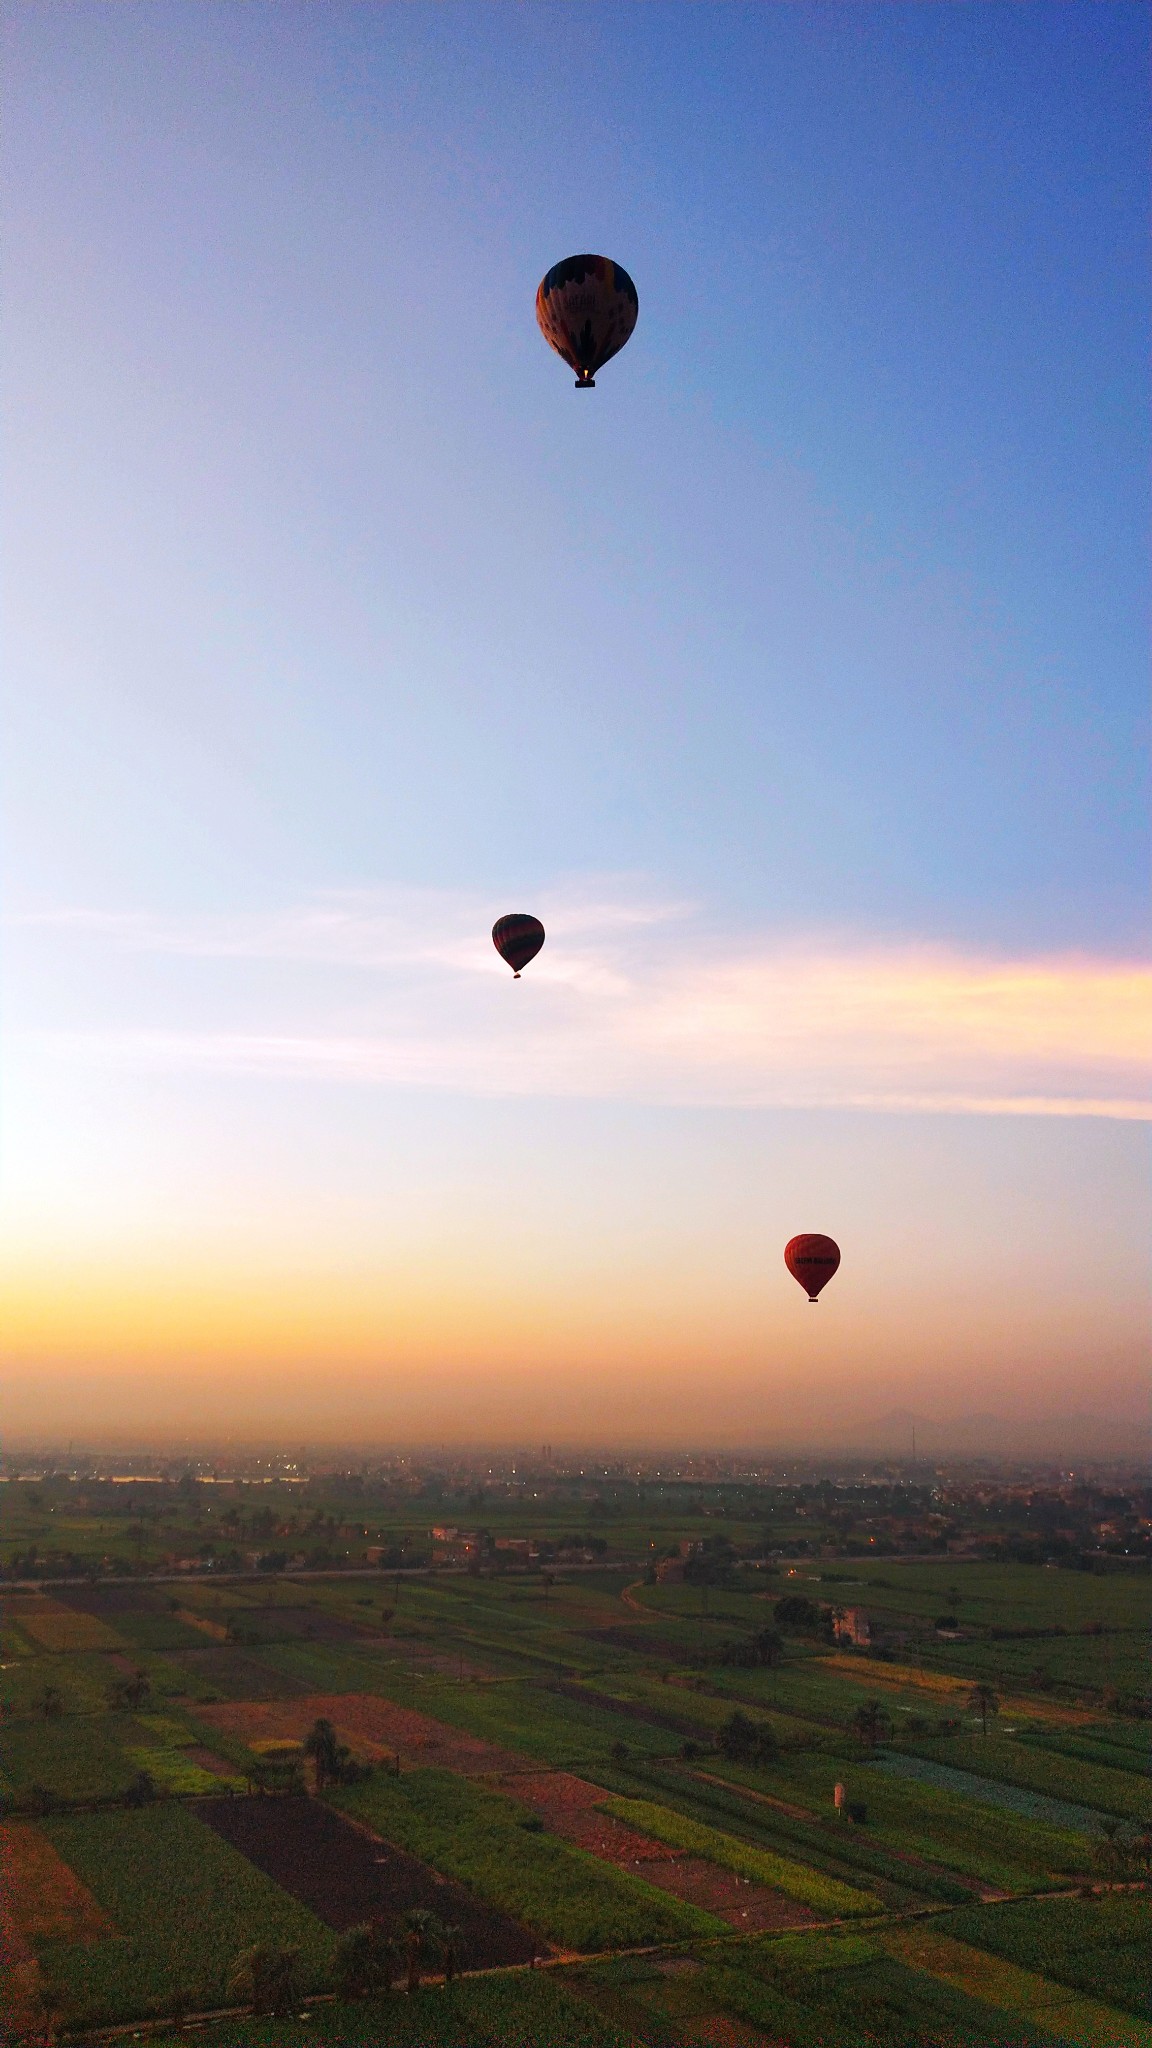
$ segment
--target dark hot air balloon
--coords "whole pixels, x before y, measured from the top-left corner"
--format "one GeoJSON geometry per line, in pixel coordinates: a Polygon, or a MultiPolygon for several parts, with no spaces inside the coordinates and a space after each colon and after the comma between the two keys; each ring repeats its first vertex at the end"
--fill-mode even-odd
{"type": "Polygon", "coordinates": [[[515,978],[520,978],[521,971],[539,952],[545,942],[545,927],[536,917],[526,914],[509,914],[497,920],[492,931],[493,943],[502,957],[513,969],[515,978]]]}
{"type": "Polygon", "coordinates": [[[806,1233],[793,1238],[787,1245],[784,1252],[785,1264],[794,1278],[807,1292],[810,1303],[815,1304],[822,1289],[837,1271],[841,1256],[839,1248],[831,1238],[817,1233],[806,1233]]]}
{"type": "Polygon", "coordinates": [[[626,344],[634,329],[638,314],[638,293],[628,273],[610,259],[588,254],[571,257],[553,266],[541,281],[536,298],[536,313],[539,326],[548,344],[576,371],[576,388],[593,389],[596,372],[626,344]]]}

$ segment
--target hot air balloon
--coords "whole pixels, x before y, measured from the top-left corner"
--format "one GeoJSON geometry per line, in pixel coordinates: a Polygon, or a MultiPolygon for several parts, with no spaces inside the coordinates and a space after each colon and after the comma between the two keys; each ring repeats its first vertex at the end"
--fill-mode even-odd
{"type": "Polygon", "coordinates": [[[510,914],[498,919],[492,930],[493,943],[502,957],[514,970],[514,978],[520,979],[521,970],[540,952],[545,940],[545,927],[536,917],[526,914],[510,914]]]}
{"type": "Polygon", "coordinates": [[[822,1289],[837,1271],[841,1256],[839,1248],[831,1238],[817,1233],[806,1233],[793,1238],[785,1247],[784,1256],[785,1264],[794,1278],[807,1292],[810,1303],[815,1304],[822,1289]]]}
{"type": "Polygon", "coordinates": [[[594,389],[595,373],[627,343],[638,317],[638,298],[635,286],[625,270],[609,258],[586,254],[571,257],[549,269],[539,286],[536,298],[536,319],[547,342],[576,372],[576,389],[594,389]]]}

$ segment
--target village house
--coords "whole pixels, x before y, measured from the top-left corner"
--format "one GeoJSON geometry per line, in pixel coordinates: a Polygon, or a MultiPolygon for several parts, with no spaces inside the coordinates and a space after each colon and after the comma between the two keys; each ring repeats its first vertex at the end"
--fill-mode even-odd
{"type": "Polygon", "coordinates": [[[837,1641],[850,1643],[857,1647],[865,1648],[871,1645],[871,1631],[868,1616],[863,1609],[851,1607],[834,1614],[833,1623],[834,1634],[837,1641]]]}

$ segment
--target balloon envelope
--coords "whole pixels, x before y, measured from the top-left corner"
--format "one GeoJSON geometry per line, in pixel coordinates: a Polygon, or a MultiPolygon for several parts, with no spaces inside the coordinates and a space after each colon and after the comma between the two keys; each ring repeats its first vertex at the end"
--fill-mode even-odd
{"type": "Polygon", "coordinates": [[[522,969],[538,954],[545,941],[545,928],[538,919],[528,914],[509,914],[497,920],[492,931],[493,943],[504,960],[513,968],[515,978],[519,978],[522,969]]]}
{"type": "Polygon", "coordinates": [[[595,372],[624,346],[634,330],[638,314],[638,296],[632,280],[619,264],[599,256],[587,254],[571,257],[553,266],[541,281],[536,298],[536,315],[541,331],[551,347],[576,371],[576,388],[594,388],[595,372]]]}
{"type": "Polygon", "coordinates": [[[817,1233],[800,1234],[788,1243],[784,1252],[785,1263],[790,1273],[807,1292],[809,1301],[815,1303],[822,1289],[837,1271],[841,1256],[839,1248],[831,1238],[817,1233]]]}

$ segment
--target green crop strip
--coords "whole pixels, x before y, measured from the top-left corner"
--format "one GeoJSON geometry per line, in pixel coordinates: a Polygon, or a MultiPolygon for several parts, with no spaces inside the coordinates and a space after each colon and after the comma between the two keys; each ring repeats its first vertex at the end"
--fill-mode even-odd
{"type": "Polygon", "coordinates": [[[738,1874],[771,1887],[823,1914],[831,1916],[852,1916],[880,1912],[881,1904],[876,1898],[768,1850],[757,1848],[654,1802],[614,1796],[603,1802],[603,1809],[646,1835],[704,1858],[738,1874]]]}
{"type": "Polygon", "coordinates": [[[1101,2003],[1045,1981],[1043,1977],[959,1941],[933,1927],[889,1927],[879,1936],[888,1953],[994,2006],[1048,2028],[1060,2040],[1084,2044],[1084,2048],[1152,2048],[1152,2028],[1101,2003]]]}
{"type": "Polygon", "coordinates": [[[967,1908],[935,1922],[940,1930],[1027,1969],[1126,2008],[1146,2019],[1152,2018],[1148,1945],[1150,1918],[1147,1894],[1117,1894],[1096,1899],[1062,1897],[967,1908]]]}
{"type": "Polygon", "coordinates": [[[470,1886],[479,1896],[563,1946],[585,1952],[727,1932],[726,1923],[674,1899],[639,1878],[546,1833],[525,1831],[522,1806],[444,1771],[426,1769],[397,1780],[376,1777],[365,1784],[332,1793],[333,1804],[367,1822],[388,1840],[470,1886]]]}
{"type": "Polygon", "coordinates": [[[207,2007],[228,2003],[228,1975],[238,1954],[258,1940],[298,1947],[303,1985],[314,1987],[325,1984],[335,1937],[319,1920],[179,1804],[138,1811],[72,1816],[42,1823],[44,1832],[109,1914],[119,1936],[92,1945],[50,1941],[39,1944],[39,1959],[47,1981],[63,1998],[69,2024],[99,2024],[169,2010],[177,1997],[207,2007]]]}

